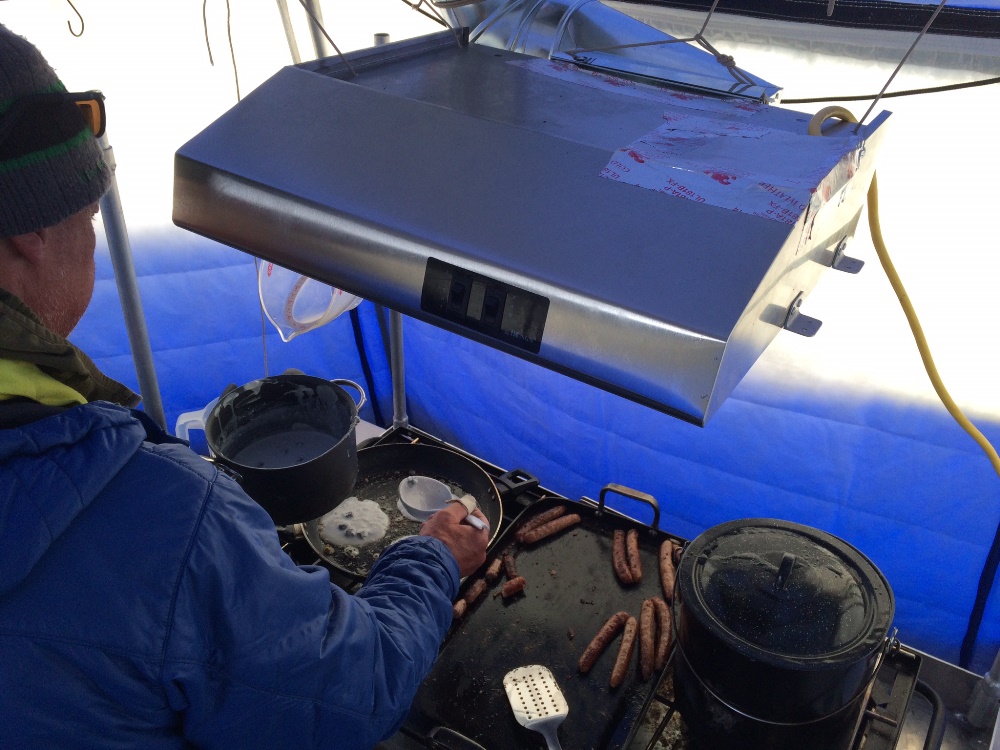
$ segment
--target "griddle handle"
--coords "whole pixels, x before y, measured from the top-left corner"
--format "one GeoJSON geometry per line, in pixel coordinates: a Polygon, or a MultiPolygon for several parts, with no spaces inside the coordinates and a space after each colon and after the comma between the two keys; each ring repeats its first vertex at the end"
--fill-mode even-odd
{"type": "Polygon", "coordinates": [[[514,469],[499,476],[494,480],[497,487],[498,491],[503,499],[512,499],[526,491],[533,490],[539,486],[539,482],[538,478],[521,469],[514,469]]]}
{"type": "Polygon", "coordinates": [[[654,530],[659,528],[660,511],[658,503],[654,497],[648,494],[622,485],[612,483],[603,487],[600,493],[598,505],[598,513],[603,513],[605,508],[605,497],[608,492],[612,492],[627,497],[649,504],[653,510],[653,523],[650,528],[654,530]]]}
{"type": "Polygon", "coordinates": [[[482,746],[466,737],[460,733],[448,728],[439,726],[433,729],[425,738],[427,747],[433,750],[486,750],[482,746]]]}

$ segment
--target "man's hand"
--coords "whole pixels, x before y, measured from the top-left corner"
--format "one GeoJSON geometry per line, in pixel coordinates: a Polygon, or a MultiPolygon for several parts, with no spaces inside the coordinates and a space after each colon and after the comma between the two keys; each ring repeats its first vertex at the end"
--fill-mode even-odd
{"type": "Polygon", "coordinates": [[[438,511],[422,524],[419,534],[436,538],[443,542],[454,554],[462,577],[467,576],[476,570],[485,560],[489,535],[488,520],[477,507],[472,514],[487,523],[487,528],[481,530],[463,522],[467,514],[466,508],[460,503],[455,502],[438,511]]]}

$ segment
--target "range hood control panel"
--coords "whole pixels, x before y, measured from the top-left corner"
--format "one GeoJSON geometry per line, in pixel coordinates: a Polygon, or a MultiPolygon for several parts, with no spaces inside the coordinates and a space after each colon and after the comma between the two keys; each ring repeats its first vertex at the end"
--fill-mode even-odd
{"type": "Polygon", "coordinates": [[[428,257],[421,295],[421,309],[425,312],[537,355],[540,349],[549,303],[547,298],[433,258],[428,257]]]}

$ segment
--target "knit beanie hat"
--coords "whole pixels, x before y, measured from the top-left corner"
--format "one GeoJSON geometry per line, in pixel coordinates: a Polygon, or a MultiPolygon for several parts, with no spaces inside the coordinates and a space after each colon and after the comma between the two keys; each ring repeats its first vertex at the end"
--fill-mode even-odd
{"type": "MultiPolygon", "coordinates": [[[[60,102],[48,110],[54,114],[31,122],[31,115],[25,114],[0,142],[0,238],[31,232],[55,225],[99,200],[110,187],[111,173],[96,139],[73,102],[60,102]]],[[[0,24],[0,126],[17,100],[28,95],[65,91],[65,87],[39,51],[28,41],[0,24]]]]}

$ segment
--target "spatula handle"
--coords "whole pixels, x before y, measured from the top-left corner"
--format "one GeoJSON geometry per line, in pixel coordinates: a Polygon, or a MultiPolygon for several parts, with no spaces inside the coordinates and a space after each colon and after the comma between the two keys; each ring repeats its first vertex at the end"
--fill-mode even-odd
{"type": "Polygon", "coordinates": [[[547,744],[548,750],[562,750],[562,748],[558,738],[557,731],[558,727],[554,725],[539,729],[540,733],[544,736],[547,744]]]}

